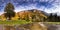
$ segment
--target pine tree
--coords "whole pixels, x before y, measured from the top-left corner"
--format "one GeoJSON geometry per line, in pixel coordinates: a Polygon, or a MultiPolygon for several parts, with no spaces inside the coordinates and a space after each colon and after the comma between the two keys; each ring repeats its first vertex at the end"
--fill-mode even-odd
{"type": "Polygon", "coordinates": [[[9,19],[7,20],[11,20],[12,19],[10,18],[15,16],[14,8],[13,4],[9,3],[8,3],[5,8],[4,10],[5,14],[5,17],[9,19]]]}
{"type": "Polygon", "coordinates": [[[51,21],[49,22],[53,21],[53,16],[51,12],[50,16],[49,16],[47,21],[51,21]]]}

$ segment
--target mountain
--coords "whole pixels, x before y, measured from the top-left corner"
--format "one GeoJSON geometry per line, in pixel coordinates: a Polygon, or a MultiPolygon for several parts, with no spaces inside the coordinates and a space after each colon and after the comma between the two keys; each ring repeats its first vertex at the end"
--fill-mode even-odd
{"type": "Polygon", "coordinates": [[[46,13],[36,9],[31,9],[33,10],[29,10],[21,11],[17,13],[19,17],[19,19],[31,20],[36,21],[34,20],[40,21],[41,19],[41,21],[45,18],[46,18],[48,17],[44,14],[46,13]]]}
{"type": "MultiPolygon", "coordinates": [[[[15,19],[21,20],[19,19],[24,20],[31,20],[35,21],[35,20],[39,21],[43,21],[42,20],[47,18],[47,14],[46,16],[45,12],[39,11],[41,10],[33,9],[32,10],[28,10],[22,11],[15,13],[15,17],[12,17],[12,19],[17,20],[15,19]]],[[[0,15],[2,16],[2,19],[5,18],[4,15],[5,14],[0,15]]]]}

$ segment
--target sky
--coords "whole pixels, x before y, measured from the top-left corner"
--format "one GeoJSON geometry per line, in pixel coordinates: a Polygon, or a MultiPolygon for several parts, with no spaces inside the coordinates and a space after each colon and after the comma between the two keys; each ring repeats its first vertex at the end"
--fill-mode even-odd
{"type": "Polygon", "coordinates": [[[60,15],[60,0],[0,0],[0,15],[4,13],[4,9],[7,3],[10,2],[14,5],[15,9],[15,12],[19,12],[25,10],[36,9],[49,13],[58,13],[56,14],[60,15]]]}

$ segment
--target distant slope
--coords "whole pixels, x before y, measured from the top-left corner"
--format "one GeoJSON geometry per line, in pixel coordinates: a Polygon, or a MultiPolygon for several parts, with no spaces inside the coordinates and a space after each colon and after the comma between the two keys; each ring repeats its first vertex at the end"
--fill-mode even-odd
{"type": "Polygon", "coordinates": [[[44,18],[48,18],[47,17],[44,13],[44,12],[41,11],[36,9],[31,9],[33,10],[29,10],[21,11],[17,13],[19,17],[19,18],[23,19],[32,20],[36,20],[40,21],[41,19],[41,22],[44,18]]]}
{"type": "MultiPolygon", "coordinates": [[[[16,19],[28,20],[35,20],[33,19],[37,20],[41,20],[42,18],[46,18],[48,17],[44,14],[46,13],[36,9],[31,9],[33,10],[28,10],[22,11],[15,13],[15,17],[11,18],[13,19],[17,20],[16,19]]],[[[4,15],[4,14],[1,15],[2,17],[3,20],[5,18],[4,15]]]]}

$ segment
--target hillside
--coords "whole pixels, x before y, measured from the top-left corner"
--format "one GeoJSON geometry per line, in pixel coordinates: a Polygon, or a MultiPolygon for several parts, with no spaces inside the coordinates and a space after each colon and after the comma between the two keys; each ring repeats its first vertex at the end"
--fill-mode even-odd
{"type": "Polygon", "coordinates": [[[46,19],[47,17],[42,11],[35,9],[31,9],[33,10],[29,10],[21,11],[17,13],[19,18],[19,19],[28,20],[39,21],[43,21],[45,17],[46,19]]]}
{"type": "MultiPolygon", "coordinates": [[[[14,20],[18,20],[16,19],[21,20],[31,20],[35,21],[36,20],[41,21],[45,18],[47,18],[47,17],[42,11],[35,9],[31,9],[33,10],[27,10],[18,12],[14,15],[16,16],[11,18],[14,20]]],[[[4,14],[1,15],[2,17],[3,20],[5,18],[6,19],[4,16],[4,14]]]]}

